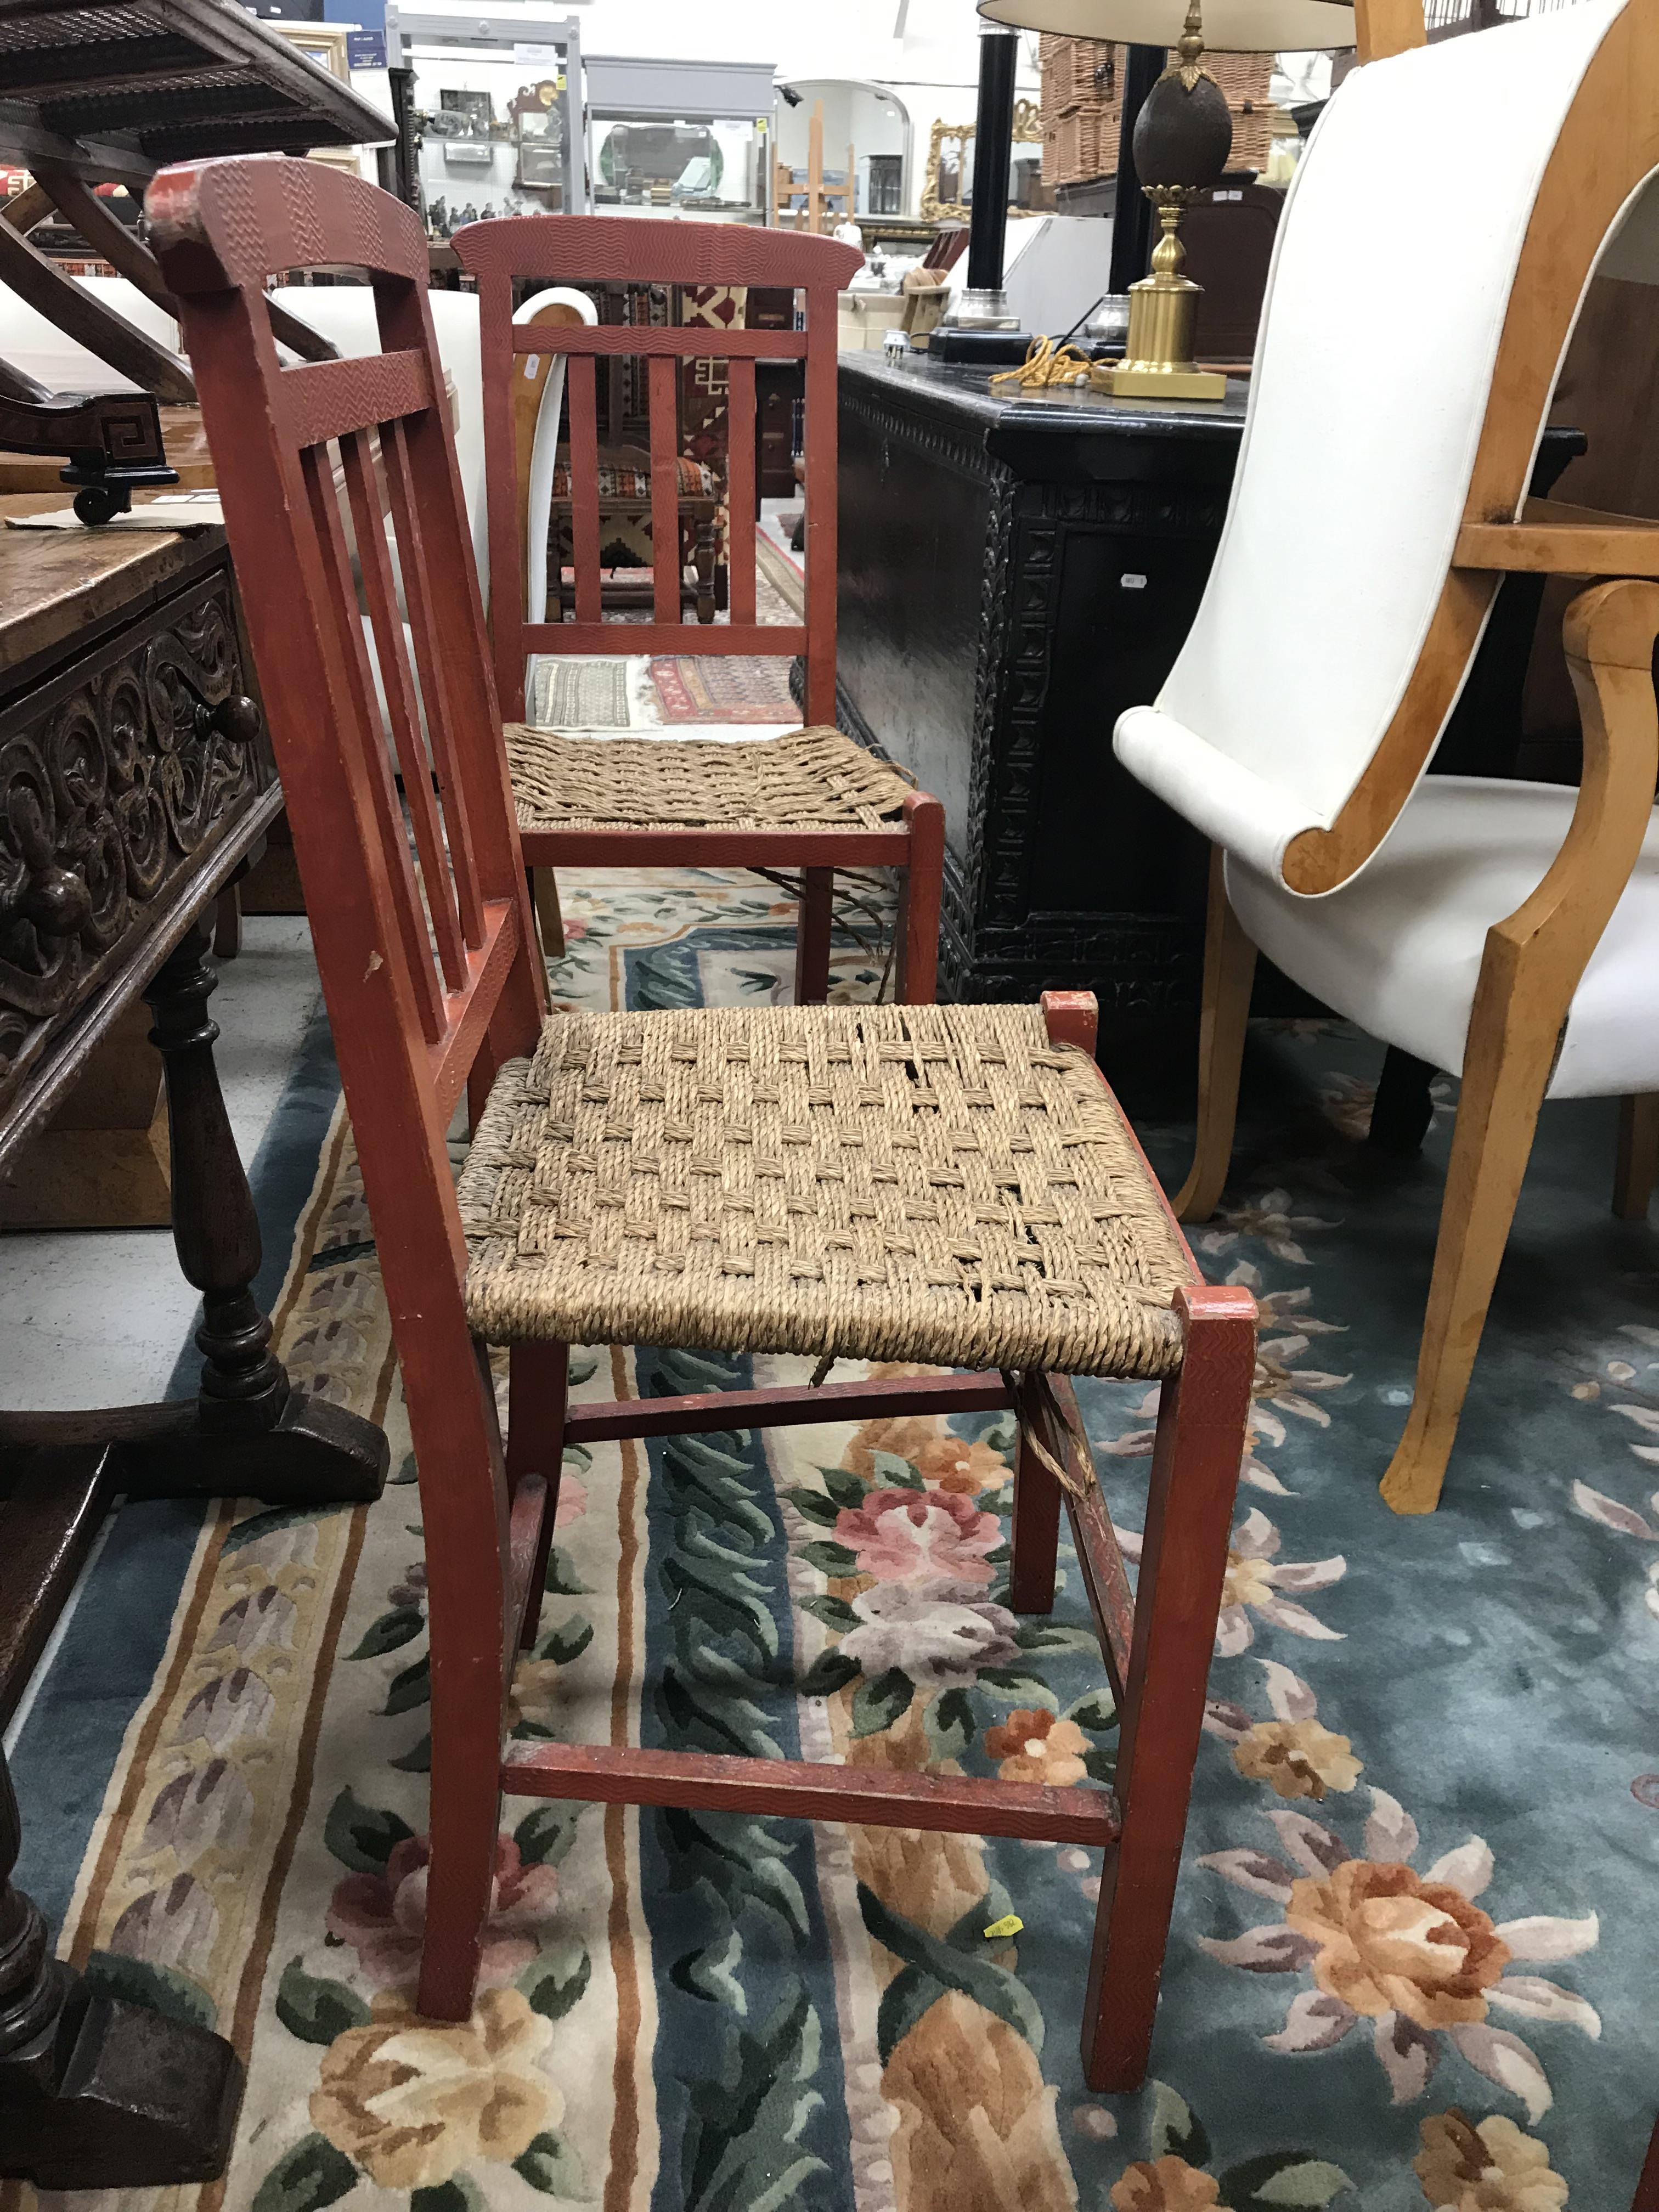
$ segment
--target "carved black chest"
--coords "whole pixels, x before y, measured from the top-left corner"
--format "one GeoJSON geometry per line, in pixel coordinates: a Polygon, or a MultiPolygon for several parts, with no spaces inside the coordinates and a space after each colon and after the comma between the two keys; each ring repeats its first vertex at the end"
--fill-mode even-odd
{"type": "MultiPolygon", "coordinates": [[[[948,819],[940,997],[1024,1001],[1048,987],[1089,988],[1100,998],[1102,1043],[1192,1040],[1199,1003],[1207,855],[1202,840],[1116,763],[1109,739],[1119,713],[1154,698],[1193,620],[1218,540],[1244,421],[1244,386],[1235,381],[1224,402],[1201,407],[1123,403],[1081,393],[1030,398],[991,392],[986,371],[940,365],[890,367],[875,355],[845,354],[840,362],[839,676],[842,726],[910,770],[944,801],[948,819]]],[[[1539,595],[1532,579],[1510,579],[1438,764],[1503,775],[1512,763],[1522,682],[1539,595]]],[[[1544,491],[1581,442],[1575,432],[1550,433],[1533,489],[1544,491]]]]}
{"type": "MultiPolygon", "coordinates": [[[[21,531],[0,527],[0,1152],[9,1149],[48,1111],[111,1017],[148,980],[198,908],[281,803],[267,741],[245,697],[254,690],[221,532],[192,540],[169,534],[21,531]]],[[[9,500],[11,511],[61,502],[9,500]]]]}

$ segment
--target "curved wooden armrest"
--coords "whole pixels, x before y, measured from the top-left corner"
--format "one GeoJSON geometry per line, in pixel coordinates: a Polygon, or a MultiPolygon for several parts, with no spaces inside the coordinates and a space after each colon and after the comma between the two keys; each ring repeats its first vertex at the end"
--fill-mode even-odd
{"type": "Polygon", "coordinates": [[[1534,974],[1538,985],[1555,984],[1565,1006],[1630,878],[1651,817],[1659,762],[1659,726],[1651,670],[1655,639],[1659,636],[1659,589],[1648,581],[1623,579],[1593,586],[1573,599],[1564,621],[1564,643],[1583,725],[1584,758],[1577,802],[1564,842],[1542,881],[1516,911],[1493,927],[1487,942],[1502,939],[1515,954],[1534,945],[1546,967],[1534,974]]]}
{"type": "Polygon", "coordinates": [[[1453,552],[1455,568],[1598,576],[1659,577],[1659,522],[1531,497],[1524,502],[1519,521],[1513,523],[1466,523],[1461,530],[1453,552]]]}

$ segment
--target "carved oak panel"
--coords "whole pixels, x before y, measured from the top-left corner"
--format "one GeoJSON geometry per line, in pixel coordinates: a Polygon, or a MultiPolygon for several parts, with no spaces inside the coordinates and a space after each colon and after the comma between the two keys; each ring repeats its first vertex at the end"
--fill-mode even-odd
{"type": "Polygon", "coordinates": [[[232,824],[275,779],[244,696],[249,690],[228,568],[199,580],[49,679],[0,707],[0,1115],[52,1036],[118,969],[138,956],[147,933],[232,824]]]}

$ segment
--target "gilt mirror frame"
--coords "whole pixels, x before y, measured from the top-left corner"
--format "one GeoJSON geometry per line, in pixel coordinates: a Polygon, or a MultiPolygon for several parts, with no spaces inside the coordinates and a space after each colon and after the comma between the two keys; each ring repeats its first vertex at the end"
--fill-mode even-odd
{"type": "MultiPolygon", "coordinates": [[[[964,153],[976,135],[976,125],[954,126],[936,118],[932,127],[919,214],[923,220],[968,222],[971,212],[968,203],[957,201],[943,202],[939,198],[943,143],[947,137],[960,142],[964,153]]],[[[1012,143],[1042,144],[1043,132],[1037,103],[1021,98],[1015,104],[1012,136],[1012,143]]],[[[1009,214],[1027,215],[1036,211],[1010,205],[1009,214]]]]}

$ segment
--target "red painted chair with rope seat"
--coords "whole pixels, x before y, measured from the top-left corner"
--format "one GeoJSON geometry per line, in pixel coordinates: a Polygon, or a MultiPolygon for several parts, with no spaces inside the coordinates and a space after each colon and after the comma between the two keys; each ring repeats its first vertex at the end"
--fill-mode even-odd
{"type": "MultiPolygon", "coordinates": [[[[456,233],[454,249],[479,292],[494,656],[526,860],[537,871],[563,866],[746,866],[801,871],[796,1003],[823,1000],[828,988],[833,878],[836,868],[893,867],[905,872],[896,996],[914,1004],[933,1000],[942,880],[944,823],[942,806],[836,729],[837,299],[862,257],[835,240],[719,223],[552,216],[482,221],[456,233]],[[562,284],[764,288],[799,292],[806,305],[804,331],[562,323],[555,343],[566,364],[574,621],[527,622],[514,390],[550,354],[546,328],[512,319],[517,279],[562,284]],[[522,725],[527,655],[617,653],[805,656],[805,729],[754,742],[564,738],[522,725]],[[596,366],[621,356],[642,363],[648,394],[652,544],[674,548],[672,561],[654,562],[653,621],[607,623],[601,611],[601,477],[596,366]],[[757,362],[804,362],[806,518],[805,622],[789,626],[757,623],[757,362]],[[729,622],[714,626],[682,620],[679,364],[688,359],[725,363],[729,377],[726,495],[729,622]]],[[[556,904],[543,902],[550,937],[556,937],[556,904]]]]}
{"type": "Polygon", "coordinates": [[[426,246],[413,213],[374,187],[307,161],[259,157],[164,171],[146,199],[163,268],[179,298],[278,757],[399,1358],[425,1519],[431,1647],[431,1863],[419,2005],[430,2017],[465,2019],[472,2002],[503,1792],[1083,1842],[1108,1853],[1084,2017],[1085,2066],[1096,2087],[1129,2087],[1145,2070],[1202,1714],[1254,1365],[1255,1304],[1243,1289],[1206,1287],[1092,1057],[1093,1001],[1055,994],[1042,1007],[817,1006],[548,1015],[426,290],[426,246]],[[513,1654],[534,1635],[564,1446],[615,1438],[1013,1406],[1020,1417],[1009,1604],[1049,1609],[1063,1497],[1122,1722],[1115,1790],[556,1741],[501,1749],[513,1654]],[[605,1405],[567,1401],[569,1342],[660,1344],[922,1363],[956,1372],[605,1405]],[[1066,1372],[1162,1380],[1139,1593],[1131,1590],[1082,1439],[1066,1372]],[[282,369],[260,296],[265,273],[313,262],[365,268],[374,283],[383,354],[282,369]],[[336,480],[336,450],[410,808],[404,820],[387,760],[336,480]],[[494,1078],[458,1194],[445,1134],[475,1061],[494,1078]],[[507,1452],[479,1341],[512,1345],[507,1452]],[[395,543],[415,652],[406,657],[387,538],[395,543]],[[419,691],[439,787],[423,775],[419,691]],[[375,493],[374,438],[387,481],[389,521],[375,493]]]}

